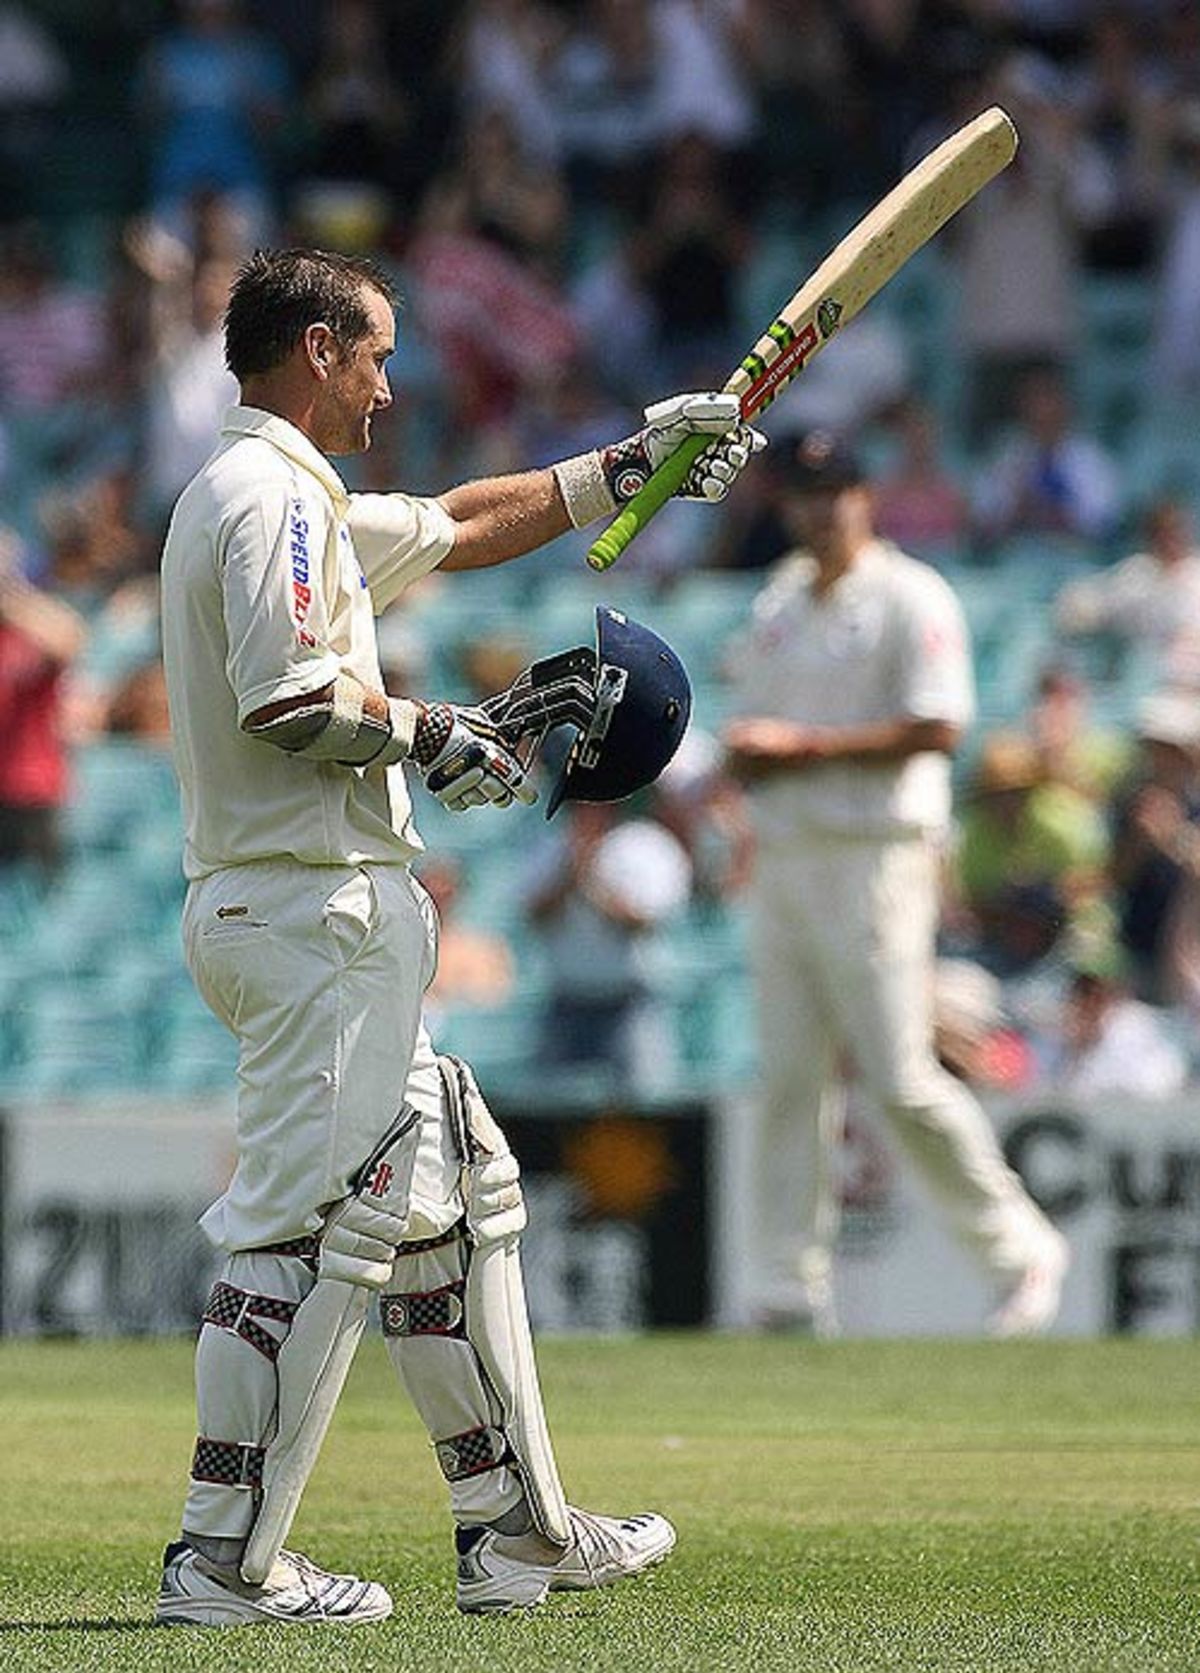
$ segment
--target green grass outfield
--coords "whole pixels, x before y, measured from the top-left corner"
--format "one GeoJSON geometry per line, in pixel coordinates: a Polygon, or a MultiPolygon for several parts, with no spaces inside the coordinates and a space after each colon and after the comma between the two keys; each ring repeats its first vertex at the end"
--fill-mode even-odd
{"type": "Polygon", "coordinates": [[[528,1618],[462,1619],[453,1608],[451,1555],[440,1478],[377,1338],[365,1344],[292,1539],[326,1565],[353,1567],[390,1585],[398,1612],[386,1625],[361,1628],[158,1629],[149,1624],[161,1544],[173,1533],[193,1434],[188,1343],[0,1345],[0,1659],[19,1671],[245,1669],[260,1673],[558,1673],[570,1669],[873,1673],[873,1669],[1148,1673],[1200,1671],[1200,1342],[823,1343],[681,1334],[634,1339],[557,1339],[542,1344],[543,1377],[569,1492],[595,1509],[661,1508],[679,1524],[675,1558],[638,1582],[600,1594],[555,1597],[528,1618]]]}

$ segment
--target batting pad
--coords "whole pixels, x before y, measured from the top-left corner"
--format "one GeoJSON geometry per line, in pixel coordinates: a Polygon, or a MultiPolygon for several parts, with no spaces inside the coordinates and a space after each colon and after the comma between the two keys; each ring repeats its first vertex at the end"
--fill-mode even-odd
{"type": "Polygon", "coordinates": [[[396,1245],[406,1225],[418,1128],[416,1112],[403,1108],[396,1126],[361,1169],[356,1193],[342,1202],[329,1214],[317,1253],[317,1281],[291,1319],[291,1328],[274,1356],[277,1390],[274,1430],[263,1454],[254,1521],[241,1562],[243,1578],[260,1585],[270,1572],[284,1542],[317,1457],[363,1332],[370,1296],[391,1280],[396,1245]]]}
{"type": "Polygon", "coordinates": [[[572,1538],[566,1503],[548,1433],[526,1307],[518,1242],[526,1217],[516,1161],[467,1064],[444,1055],[438,1059],[446,1117],[462,1161],[460,1183],[465,1220],[446,1237],[398,1248],[395,1287],[381,1298],[381,1319],[390,1354],[432,1437],[457,1519],[462,1523],[497,1521],[524,1494],[538,1528],[551,1539],[566,1545],[572,1538]]]}

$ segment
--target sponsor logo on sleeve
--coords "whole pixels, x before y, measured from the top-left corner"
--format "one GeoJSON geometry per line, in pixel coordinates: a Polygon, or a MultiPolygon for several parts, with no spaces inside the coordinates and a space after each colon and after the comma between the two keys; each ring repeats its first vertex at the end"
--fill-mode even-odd
{"type": "Polygon", "coordinates": [[[289,546],[292,580],[293,613],[299,643],[306,648],[316,648],[317,638],[305,624],[310,610],[312,598],[309,540],[309,525],[302,500],[296,499],[291,504],[289,524],[289,546]]]}

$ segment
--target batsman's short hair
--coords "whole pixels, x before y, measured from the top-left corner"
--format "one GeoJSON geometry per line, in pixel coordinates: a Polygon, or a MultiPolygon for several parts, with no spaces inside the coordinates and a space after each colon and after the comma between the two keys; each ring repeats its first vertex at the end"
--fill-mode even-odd
{"type": "Polygon", "coordinates": [[[375,290],[394,307],[398,299],[386,272],[366,257],[350,257],[315,249],[290,248],[281,250],[257,250],[243,262],[234,280],[224,318],[225,357],[228,368],[240,382],[249,376],[270,371],[284,362],[312,323],[326,323],[340,349],[349,350],[369,332],[370,322],[363,298],[364,286],[375,290]]]}

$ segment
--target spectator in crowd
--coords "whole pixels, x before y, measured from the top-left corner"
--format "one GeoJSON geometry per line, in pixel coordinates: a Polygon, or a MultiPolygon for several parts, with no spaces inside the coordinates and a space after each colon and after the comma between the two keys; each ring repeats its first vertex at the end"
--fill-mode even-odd
{"type": "Polygon", "coordinates": [[[659,137],[656,104],[660,47],[650,8],[638,0],[585,0],[555,61],[551,89],[563,160],[572,197],[590,211],[600,204],[626,206],[636,197],[639,175],[659,137]]]}
{"type": "Polygon", "coordinates": [[[42,486],[52,470],[60,474],[78,470],[100,452],[106,438],[97,432],[94,402],[101,394],[100,382],[108,351],[105,312],[102,297],[63,278],[44,230],[32,221],[8,227],[0,240],[0,408],[19,467],[14,484],[23,494],[42,486]]]}
{"type": "Polygon", "coordinates": [[[1166,678],[1174,683],[1200,682],[1200,550],[1195,539],[1190,508],[1179,498],[1170,495],[1156,498],[1144,516],[1144,547],[1112,566],[1066,585],[1055,602],[1054,624],[1059,633],[1069,636],[1109,633],[1153,652],[1166,678]]]}
{"type": "Polygon", "coordinates": [[[912,396],[900,403],[890,418],[889,428],[899,444],[895,462],[881,474],[874,484],[876,528],[881,536],[914,553],[932,558],[963,549],[969,531],[970,513],[966,488],[943,458],[939,422],[931,405],[912,396]]]}
{"type": "Polygon", "coordinates": [[[743,7],[725,0],[661,0],[652,10],[657,39],[659,80],[655,100],[655,139],[673,149],[698,140],[728,159],[741,153],[754,136],[757,120],[753,82],[747,74],[743,7]]]}
{"type": "Polygon", "coordinates": [[[1114,802],[1112,877],[1123,948],[1131,957],[1131,980],[1137,994],[1155,1004],[1171,998],[1171,981],[1166,962],[1173,917],[1179,905],[1189,861],[1200,837],[1200,692],[1165,690],[1145,698],[1140,706],[1137,725],[1141,761],[1132,783],[1114,802]]]}
{"type": "Polygon", "coordinates": [[[423,213],[425,218],[443,229],[477,237],[509,255],[545,283],[557,285],[561,278],[569,206],[557,168],[522,150],[518,129],[502,109],[479,112],[463,128],[458,159],[431,184],[423,213]]]}
{"type": "Polygon", "coordinates": [[[224,360],[222,321],[237,264],[217,256],[194,262],[186,252],[180,270],[159,282],[151,308],[152,358],[145,384],[145,452],[144,479],[147,515],[154,524],[163,524],[176,497],[208,455],[223,412],[237,401],[237,385],[224,360]]]}
{"type": "Polygon", "coordinates": [[[1090,716],[1090,687],[1083,675],[1064,662],[1056,662],[1045,668],[1038,678],[1035,697],[1022,723],[1036,750],[1045,781],[1065,785],[1099,805],[1105,805],[1130,766],[1130,745],[1122,731],[1094,726],[1090,716]]]}
{"type": "Polygon", "coordinates": [[[1131,12],[1105,6],[1091,19],[1087,43],[1075,72],[1068,77],[1068,100],[1096,162],[1098,178],[1095,203],[1080,216],[1084,262],[1090,270],[1143,272],[1155,259],[1164,205],[1166,138],[1170,113],[1163,78],[1144,48],[1144,28],[1131,12]]]}
{"type": "Polygon", "coordinates": [[[676,837],[686,851],[692,868],[694,896],[697,904],[720,909],[743,890],[751,874],[753,836],[742,793],[734,781],[725,773],[722,747],[716,737],[692,724],[672,759],[652,788],[651,803],[654,816],[676,837]]]}
{"type": "Polygon", "coordinates": [[[541,944],[549,990],[538,1061],[558,1069],[588,1068],[605,1073],[622,1094],[635,1096],[669,1085],[675,1058],[673,1037],[647,962],[655,933],[687,905],[693,882],[688,852],[663,824],[649,817],[625,817],[610,804],[571,802],[562,821],[531,854],[524,906],[541,944]]]}
{"type": "Polygon", "coordinates": [[[485,111],[502,112],[515,132],[523,154],[555,167],[561,158],[558,121],[550,91],[556,57],[562,46],[563,22],[556,9],[540,0],[470,0],[462,30],[460,92],[466,121],[485,111]]]}
{"type": "Polygon", "coordinates": [[[994,732],[985,738],[972,776],[970,793],[960,814],[956,869],[957,889],[973,920],[982,960],[1003,975],[1029,962],[1032,951],[1025,914],[1041,912],[1050,926],[1057,910],[1064,923],[1083,909],[1100,887],[1109,851],[1103,817],[1095,804],[1068,784],[1048,778],[1034,742],[1018,733],[994,732]]]}
{"type": "Polygon", "coordinates": [[[634,240],[634,259],[639,282],[653,311],[656,354],[645,372],[646,379],[699,387],[722,382],[739,356],[742,327],[738,312],[739,276],[749,252],[749,230],[744,211],[720,150],[700,133],[686,133],[656,152],[645,173],[649,200],[634,240]]]}
{"type": "Polygon", "coordinates": [[[171,743],[171,727],[165,679],[161,658],[156,657],[136,667],[117,683],[108,705],[106,728],[109,735],[135,740],[152,748],[169,751],[171,743]]]}
{"type": "Polygon", "coordinates": [[[839,95],[847,74],[845,46],[837,17],[819,0],[746,0],[741,16],[743,53],[752,73],[760,119],[754,149],[765,201],[791,209],[798,222],[802,216],[858,191],[858,178],[847,178],[845,149],[839,133],[839,95]]]}
{"type": "Polygon", "coordinates": [[[5,209],[8,219],[37,213],[39,206],[39,168],[57,116],[62,108],[72,81],[68,65],[54,40],[29,6],[6,3],[0,7],[0,165],[5,183],[5,209]]]}
{"type": "Polygon", "coordinates": [[[570,293],[573,315],[599,381],[607,394],[636,406],[646,385],[646,369],[655,367],[660,350],[659,324],[654,303],[642,281],[638,266],[635,224],[631,219],[611,241],[573,280],[570,293]]]}
{"type": "Polygon", "coordinates": [[[238,0],[178,0],[176,21],[149,44],[139,69],[143,105],[153,140],[153,205],[155,214],[179,236],[186,231],[186,205],[198,190],[226,193],[236,201],[256,239],[264,236],[274,219],[274,149],[291,89],[286,60],[271,38],[244,25],[238,0]]]}
{"type": "Polygon", "coordinates": [[[1023,55],[1009,58],[981,94],[976,110],[994,99],[1011,113],[1022,139],[1015,159],[976,202],[965,208],[954,229],[962,287],[959,333],[968,368],[969,401],[964,417],[966,438],[973,451],[984,451],[1014,415],[1017,390],[1031,369],[1065,371],[1073,359],[1078,335],[1081,280],[1079,220],[1095,190],[1097,169],[1064,101],[1059,78],[1045,60],[1023,55]]]}
{"type": "Polygon", "coordinates": [[[20,571],[20,543],[11,531],[0,529],[0,734],[5,740],[0,756],[0,865],[29,861],[49,879],[61,863],[59,816],[69,790],[68,763],[62,724],[64,679],[84,648],[86,626],[70,606],[29,582],[20,571]]]}
{"type": "Polygon", "coordinates": [[[306,94],[314,142],[305,167],[306,179],[334,187],[371,187],[387,195],[402,179],[403,159],[412,146],[414,122],[413,104],[390,69],[385,11],[366,0],[331,0],[325,5],[320,58],[306,94]]]}
{"type": "Polygon", "coordinates": [[[986,543],[1032,535],[1096,543],[1112,534],[1121,505],[1116,467],[1103,448],[1079,428],[1064,379],[1056,372],[1043,369],[1027,373],[1021,384],[1017,425],[978,474],[974,510],[977,532],[986,543]]]}
{"type": "Polygon", "coordinates": [[[1165,229],[1157,264],[1157,309],[1147,394],[1154,404],[1195,397],[1200,388],[1200,284],[1196,281],[1200,266],[1200,88],[1193,97],[1178,107],[1175,114],[1174,150],[1178,161],[1169,178],[1170,202],[1165,215],[1165,229]]]}
{"type": "Polygon", "coordinates": [[[1006,1020],[1003,986],[998,977],[977,962],[966,958],[945,957],[937,960],[934,975],[934,1044],[939,1063],[957,1078],[980,1092],[1018,1092],[1028,1087],[1033,1075],[1033,1057],[1027,1042],[1006,1020]]]}
{"type": "Polygon", "coordinates": [[[425,1007],[428,1024],[448,1039],[447,1049],[454,1049],[450,1043],[453,1014],[461,1010],[490,1010],[502,1005],[515,990],[516,965],[512,949],[504,935],[472,926],[461,919],[462,866],[447,854],[425,859],[419,867],[419,879],[433,901],[438,913],[438,964],[434,980],[426,991],[425,1007]]]}
{"type": "Polygon", "coordinates": [[[1165,1013],[1132,996],[1128,987],[1128,961],[1117,944],[1100,944],[1077,951],[1069,963],[1068,980],[1055,1032],[1049,1040],[1039,1041],[1039,1086],[1084,1104],[1099,1097],[1155,1100],[1171,1096],[1186,1086],[1189,1061],[1172,1034],[1165,1013]]]}
{"type": "MultiPolygon", "coordinates": [[[[407,258],[415,310],[441,362],[451,399],[450,422],[461,444],[469,437],[475,454],[471,469],[510,469],[517,413],[533,392],[575,360],[581,340],[562,287],[546,275],[556,268],[562,201],[556,179],[544,172],[509,181],[509,191],[493,194],[491,184],[501,184],[469,149],[464,159],[432,183],[407,258]]],[[[488,147],[500,132],[503,119],[493,112],[476,135],[488,147]]]]}
{"type": "Polygon", "coordinates": [[[145,533],[134,524],[130,497],[135,483],[127,474],[117,472],[98,477],[75,491],[60,491],[45,496],[39,509],[44,548],[31,570],[47,592],[71,606],[87,626],[86,643],[73,666],[72,677],[63,699],[65,722],[72,742],[81,742],[103,730],[112,690],[122,677],[158,652],[158,577],[145,569],[145,533]]]}

